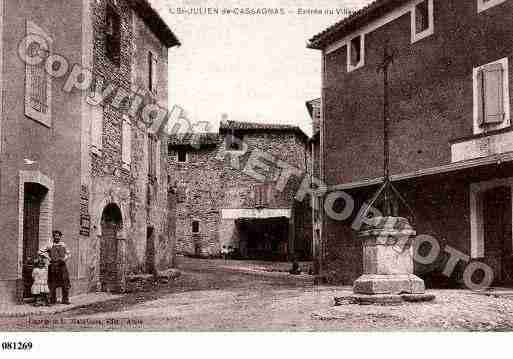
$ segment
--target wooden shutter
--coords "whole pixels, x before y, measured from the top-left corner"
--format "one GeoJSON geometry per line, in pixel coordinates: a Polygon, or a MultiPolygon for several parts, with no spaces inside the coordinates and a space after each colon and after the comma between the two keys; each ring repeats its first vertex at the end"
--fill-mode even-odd
{"type": "Polygon", "coordinates": [[[125,119],[124,119],[122,123],[122,160],[124,164],[129,165],[131,164],[131,126],[130,122],[125,119]]]}
{"type": "Polygon", "coordinates": [[[504,106],[504,96],[503,92],[504,80],[504,70],[502,64],[497,63],[486,66],[478,72],[478,118],[481,126],[499,124],[503,122],[505,117],[504,106]]]}
{"type": "Polygon", "coordinates": [[[40,40],[44,40],[44,45],[40,44],[35,44],[29,48],[32,56],[37,54],[44,59],[41,63],[36,65],[26,64],[25,73],[25,115],[50,127],[51,125],[51,77],[46,73],[45,66],[45,60],[50,54],[52,41],[51,37],[44,32],[40,27],[31,21],[27,21],[26,28],[27,35],[37,35],[40,40]]]}

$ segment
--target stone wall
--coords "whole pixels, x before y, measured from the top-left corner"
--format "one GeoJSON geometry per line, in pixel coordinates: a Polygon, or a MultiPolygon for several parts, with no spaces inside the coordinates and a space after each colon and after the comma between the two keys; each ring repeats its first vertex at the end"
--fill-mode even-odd
{"type": "MultiPolygon", "coordinates": [[[[119,206],[123,214],[123,231],[125,252],[127,272],[138,272],[147,271],[148,256],[152,257],[149,261],[156,264],[157,269],[163,269],[172,265],[172,247],[167,231],[168,188],[166,171],[167,161],[166,139],[159,138],[157,156],[159,162],[155,178],[148,178],[148,135],[139,115],[131,119],[131,168],[125,169],[122,165],[122,128],[123,116],[128,106],[128,102],[123,102],[117,109],[111,97],[105,101],[103,109],[103,148],[99,155],[91,153],[92,171],[91,211],[95,228],[94,236],[101,232],[101,214],[106,204],[112,202],[119,206]],[[153,236],[147,238],[148,228],[153,228],[153,236]]],[[[145,24],[131,9],[125,0],[119,0],[117,4],[118,12],[121,17],[121,30],[120,63],[119,67],[108,58],[105,49],[105,12],[107,2],[103,1],[99,2],[93,1],[92,14],[94,33],[94,54],[93,69],[96,76],[101,75],[105,80],[103,87],[110,83],[121,89],[121,93],[126,94],[136,90],[147,100],[155,101],[163,107],[167,107],[167,50],[145,24]],[[159,77],[157,89],[152,95],[148,90],[148,68],[147,57],[148,51],[152,51],[158,58],[159,66],[158,71],[159,77]]],[[[87,270],[90,278],[98,273],[98,256],[95,252],[101,247],[91,240],[87,270]]]]}
{"type": "MultiPolygon", "coordinates": [[[[216,144],[198,149],[188,147],[186,163],[177,162],[177,146],[170,146],[169,167],[170,185],[176,187],[178,200],[176,214],[176,230],[177,252],[191,255],[212,256],[219,256],[223,246],[239,247],[240,235],[234,219],[221,219],[221,209],[253,209],[260,208],[255,199],[255,188],[263,183],[244,172],[249,159],[252,153],[263,153],[274,161],[282,161],[304,173],[307,163],[305,138],[291,131],[262,131],[244,133],[244,142],[247,149],[245,154],[228,152],[225,148],[224,134],[221,133],[216,144]],[[200,230],[198,234],[192,234],[192,223],[195,219],[200,222],[200,230]],[[180,191],[184,191],[182,198],[180,191]]],[[[268,202],[264,209],[290,209],[296,217],[295,235],[299,250],[309,252],[310,245],[303,244],[311,241],[311,219],[308,196],[303,203],[297,203],[294,199],[303,176],[292,177],[282,192],[277,190],[276,181],[281,170],[271,164],[271,168],[265,177],[268,190],[268,202]]]]}

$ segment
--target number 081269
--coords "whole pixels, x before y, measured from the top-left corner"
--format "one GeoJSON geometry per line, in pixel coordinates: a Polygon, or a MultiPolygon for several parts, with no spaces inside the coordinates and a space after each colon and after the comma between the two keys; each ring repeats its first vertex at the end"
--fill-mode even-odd
{"type": "Polygon", "coordinates": [[[2,342],[2,350],[31,350],[33,346],[32,342],[26,341],[28,342],[16,342],[12,341],[14,342],[2,342]]]}

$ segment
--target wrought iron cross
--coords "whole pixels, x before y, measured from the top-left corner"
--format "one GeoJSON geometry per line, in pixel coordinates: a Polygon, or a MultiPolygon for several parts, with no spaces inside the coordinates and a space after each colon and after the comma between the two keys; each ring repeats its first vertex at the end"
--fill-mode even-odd
{"type": "Polygon", "coordinates": [[[389,50],[388,41],[385,44],[383,54],[383,61],[378,68],[378,72],[383,72],[384,97],[383,104],[383,134],[384,172],[382,185],[374,195],[363,214],[366,216],[371,207],[376,203],[381,196],[383,196],[383,215],[386,216],[397,215],[397,213],[392,213],[392,197],[394,196],[401,201],[410,213],[412,223],[414,220],[414,215],[413,211],[399,192],[392,183],[390,179],[390,150],[389,127],[390,118],[389,109],[389,69],[394,60],[394,54],[389,50]]]}
{"type": "Polygon", "coordinates": [[[390,66],[393,62],[394,58],[394,54],[389,51],[388,42],[386,42],[384,48],[383,61],[379,69],[379,70],[383,71],[384,100],[383,105],[384,133],[384,180],[389,182],[390,176],[390,172],[389,167],[390,161],[390,157],[389,130],[389,86],[388,82],[389,70],[390,66]]]}

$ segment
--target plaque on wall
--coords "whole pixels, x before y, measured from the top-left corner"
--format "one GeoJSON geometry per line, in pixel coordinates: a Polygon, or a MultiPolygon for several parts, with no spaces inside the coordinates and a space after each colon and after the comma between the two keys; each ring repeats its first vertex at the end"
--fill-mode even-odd
{"type": "Polygon", "coordinates": [[[89,237],[90,233],[90,226],[89,203],[89,192],[87,186],[83,185],[81,186],[80,201],[80,235],[84,236],[89,237]]]}

